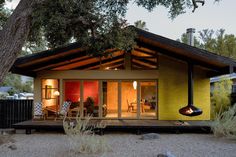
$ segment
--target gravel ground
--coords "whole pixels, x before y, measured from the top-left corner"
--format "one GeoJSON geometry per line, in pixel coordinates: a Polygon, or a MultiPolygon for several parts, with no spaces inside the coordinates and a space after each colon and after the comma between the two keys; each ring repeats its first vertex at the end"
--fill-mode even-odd
{"type": "MultiPolygon", "coordinates": [[[[236,157],[236,141],[214,137],[210,134],[160,134],[160,139],[150,140],[140,140],[141,135],[125,134],[106,134],[102,137],[104,137],[112,147],[111,151],[104,154],[97,154],[93,155],[89,154],[79,154],[76,156],[83,157],[156,157],[160,153],[164,153],[168,152],[177,157],[236,157]]],[[[0,145],[0,157],[62,157],[75,156],[68,152],[70,147],[67,137],[63,134],[51,133],[35,133],[30,135],[20,134],[11,135],[10,140],[4,140],[8,142],[0,145]]]]}

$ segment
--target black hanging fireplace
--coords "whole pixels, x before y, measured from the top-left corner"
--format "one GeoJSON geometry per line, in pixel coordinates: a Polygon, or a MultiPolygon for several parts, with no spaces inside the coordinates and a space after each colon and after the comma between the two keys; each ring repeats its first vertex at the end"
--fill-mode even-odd
{"type": "Polygon", "coordinates": [[[179,110],[179,113],[186,116],[197,116],[201,114],[202,114],[202,110],[200,109],[199,109],[193,105],[193,82],[194,84],[193,75],[193,65],[192,63],[188,63],[188,102],[187,106],[184,107],[179,110]]]}

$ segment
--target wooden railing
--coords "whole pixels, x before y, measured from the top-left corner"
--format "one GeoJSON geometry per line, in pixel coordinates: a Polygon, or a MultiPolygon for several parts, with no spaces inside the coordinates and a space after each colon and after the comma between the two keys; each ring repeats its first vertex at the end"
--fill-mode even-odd
{"type": "Polygon", "coordinates": [[[32,118],[33,100],[0,100],[0,128],[11,128],[13,124],[24,121],[32,119],[32,118]]]}

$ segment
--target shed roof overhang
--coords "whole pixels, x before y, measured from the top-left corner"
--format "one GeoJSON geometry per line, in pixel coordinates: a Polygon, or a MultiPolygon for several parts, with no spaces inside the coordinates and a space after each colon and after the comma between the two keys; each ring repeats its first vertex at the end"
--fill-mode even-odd
{"type": "MultiPolygon", "coordinates": [[[[231,73],[236,71],[236,62],[232,59],[209,52],[192,46],[151,33],[137,28],[135,28],[138,35],[137,40],[137,45],[134,49],[131,56],[134,66],[142,69],[146,69],[155,67],[157,63],[154,59],[159,55],[163,55],[179,60],[186,62],[190,62],[197,66],[199,66],[208,70],[210,74],[210,76],[214,76],[231,73]]],[[[69,45],[62,47],[33,54],[18,58],[10,70],[11,72],[32,77],[36,77],[37,73],[44,70],[93,70],[101,68],[101,62],[103,66],[115,68],[123,68],[125,63],[125,52],[118,50],[109,50],[103,53],[112,54],[107,57],[95,57],[87,55],[85,51],[81,47],[80,43],[74,43],[69,45]]]]}

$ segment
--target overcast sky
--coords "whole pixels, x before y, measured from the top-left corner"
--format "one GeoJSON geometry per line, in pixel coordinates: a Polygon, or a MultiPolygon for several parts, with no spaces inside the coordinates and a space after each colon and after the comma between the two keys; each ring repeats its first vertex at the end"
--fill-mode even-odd
{"type": "MultiPolygon", "coordinates": [[[[132,4],[129,5],[129,9],[127,13],[126,18],[129,24],[133,24],[136,20],[141,20],[145,21],[150,32],[164,36],[176,40],[174,39],[180,38],[181,34],[185,32],[187,28],[191,27],[196,28],[196,32],[207,28],[216,30],[221,28],[225,29],[227,34],[236,34],[236,21],[234,16],[236,16],[236,0],[223,0],[219,3],[214,3],[214,0],[205,0],[206,2],[203,7],[199,6],[194,13],[190,12],[193,11],[190,9],[184,14],[177,17],[176,19],[172,20],[168,17],[168,13],[166,9],[162,7],[159,7],[150,12],[141,7],[137,7],[136,5],[132,4]]],[[[19,0],[13,0],[13,2],[7,6],[14,8],[16,4],[17,4],[19,0]]]]}

